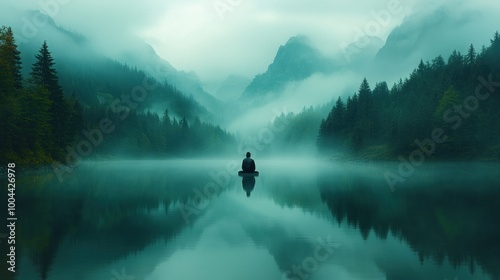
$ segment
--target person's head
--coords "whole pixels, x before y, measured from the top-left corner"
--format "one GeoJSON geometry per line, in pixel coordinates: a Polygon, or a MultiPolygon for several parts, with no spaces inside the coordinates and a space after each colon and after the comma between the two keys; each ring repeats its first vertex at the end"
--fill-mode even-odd
{"type": "Polygon", "coordinates": [[[247,158],[251,157],[251,153],[249,152],[247,152],[246,155],[247,158]]]}

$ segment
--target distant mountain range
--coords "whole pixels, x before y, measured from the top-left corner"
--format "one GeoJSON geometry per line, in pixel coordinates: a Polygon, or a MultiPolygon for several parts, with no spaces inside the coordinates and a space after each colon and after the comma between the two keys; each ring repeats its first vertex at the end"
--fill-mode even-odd
{"type": "Polygon", "coordinates": [[[244,100],[278,96],[290,82],[300,82],[317,73],[329,74],[338,71],[354,71],[362,77],[370,76],[375,78],[379,81],[386,80],[395,80],[407,75],[420,60],[431,60],[441,54],[446,60],[455,48],[474,43],[478,52],[500,25],[500,18],[493,16],[486,11],[464,10],[458,9],[451,4],[446,4],[437,9],[427,12],[420,12],[405,18],[401,24],[393,29],[385,42],[380,38],[367,36],[363,39],[370,41],[368,45],[360,48],[354,42],[347,46],[345,53],[350,55],[349,60],[340,55],[334,60],[320,53],[305,36],[298,36],[290,38],[287,43],[279,48],[273,62],[269,66],[266,72],[257,75],[243,92],[241,96],[244,100]],[[485,30],[484,25],[490,28],[485,30]]]}
{"type": "Polygon", "coordinates": [[[23,63],[23,75],[28,78],[31,66],[35,61],[35,57],[44,40],[47,42],[55,60],[55,66],[59,73],[59,79],[66,95],[72,95],[78,98],[83,106],[92,106],[109,102],[123,94],[129,94],[134,87],[142,84],[143,77],[147,75],[155,78],[158,82],[150,101],[144,104],[142,109],[155,111],[161,114],[168,107],[173,116],[193,118],[197,116],[201,117],[206,121],[216,122],[215,113],[222,107],[222,103],[204,91],[199,80],[195,74],[178,71],[167,62],[159,57],[152,47],[137,38],[130,38],[126,48],[114,53],[113,57],[106,57],[103,50],[90,39],[83,35],[68,30],[60,26],[50,17],[38,11],[26,11],[25,18],[45,18],[47,24],[27,40],[21,37],[23,33],[20,25],[12,24],[15,36],[20,34],[18,43],[23,63]]]}
{"type": "MultiPolygon", "coordinates": [[[[432,11],[418,13],[408,17],[390,33],[386,41],[376,37],[367,38],[372,42],[368,46],[361,48],[346,62],[341,56],[334,58],[329,57],[319,51],[306,36],[293,36],[283,45],[278,48],[274,59],[264,73],[257,74],[253,79],[232,75],[212,89],[213,96],[205,90],[198,76],[193,72],[178,71],[167,61],[158,56],[154,49],[139,38],[128,38],[127,44],[116,51],[104,53],[112,59],[153,76],[177,90],[186,97],[192,99],[188,103],[196,104],[197,110],[202,107],[218,123],[232,105],[237,100],[271,99],[281,95],[283,90],[292,82],[300,82],[316,74],[328,74],[344,71],[359,73],[360,77],[371,76],[379,81],[402,77],[409,73],[420,59],[429,60],[441,54],[445,59],[455,48],[474,43],[479,52],[482,42],[486,43],[500,23],[500,19],[482,15],[488,11],[461,11],[448,4],[432,11]],[[489,23],[490,30],[480,29],[489,23]]],[[[48,25],[26,44],[20,46],[23,53],[24,73],[28,73],[35,54],[43,40],[47,40],[56,60],[57,65],[62,69],[73,69],[75,60],[80,65],[88,65],[90,61],[103,58],[103,52],[85,36],[58,26],[53,20],[49,18],[48,25]]],[[[355,42],[346,48],[355,47],[355,42]]],[[[39,13],[34,10],[28,13],[39,13]]]]}

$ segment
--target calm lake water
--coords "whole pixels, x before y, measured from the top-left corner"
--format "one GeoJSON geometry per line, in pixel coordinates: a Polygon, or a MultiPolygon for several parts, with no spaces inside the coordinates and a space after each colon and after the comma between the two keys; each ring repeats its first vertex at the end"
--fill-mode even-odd
{"type": "MultiPolygon", "coordinates": [[[[388,171],[397,174],[397,164],[372,165],[368,164],[326,163],[291,159],[287,160],[257,160],[258,177],[239,177],[236,172],[241,161],[219,160],[114,161],[82,163],[60,183],[53,174],[35,175],[19,175],[17,180],[16,279],[105,280],[207,280],[361,279],[499,279],[500,272],[500,164],[430,164],[417,168],[414,173],[391,189],[383,174],[388,171]]],[[[1,252],[5,259],[6,242],[1,242],[1,252]]]]}

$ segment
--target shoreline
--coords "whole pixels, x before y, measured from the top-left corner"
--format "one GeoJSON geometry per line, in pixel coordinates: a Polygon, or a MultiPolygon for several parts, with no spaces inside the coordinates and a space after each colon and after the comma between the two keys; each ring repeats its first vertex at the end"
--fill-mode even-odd
{"type": "MultiPolygon", "coordinates": [[[[320,161],[329,162],[342,162],[350,164],[379,164],[398,163],[402,162],[398,158],[386,156],[381,157],[377,156],[362,155],[358,156],[350,155],[316,155],[314,158],[320,161]]],[[[500,163],[500,158],[487,158],[483,157],[471,159],[461,158],[447,159],[430,157],[425,159],[423,163],[452,163],[450,162],[459,163],[500,163]]],[[[160,160],[194,160],[192,159],[201,160],[220,160],[231,159],[226,157],[222,158],[217,157],[197,158],[184,157],[164,158],[116,158],[111,157],[107,158],[102,158],[91,160],[94,161],[129,161],[160,160]]],[[[15,165],[16,172],[20,174],[47,174],[55,171],[52,164],[44,164],[37,166],[30,165],[32,166],[15,165]]],[[[6,164],[0,166],[0,177],[6,176],[8,167],[6,164]]],[[[76,162],[72,168],[77,168],[81,162],[76,162]]],[[[279,156],[274,156],[273,159],[277,159],[282,158],[279,156]]],[[[261,159],[262,160],[271,159],[266,157],[261,159]]],[[[404,157],[406,161],[409,158],[404,157]]]]}
{"type": "MultiPolygon", "coordinates": [[[[331,162],[337,161],[340,162],[365,164],[367,163],[372,164],[381,163],[379,164],[388,163],[399,163],[402,161],[397,158],[389,158],[367,157],[345,156],[331,156],[327,157],[324,157],[320,159],[331,162]]],[[[500,159],[496,158],[493,159],[489,158],[477,158],[473,159],[457,158],[451,159],[437,158],[435,159],[429,158],[424,160],[422,164],[431,163],[492,163],[500,163],[500,159]]],[[[409,159],[405,157],[406,162],[409,159]]]]}
{"type": "MultiPolygon", "coordinates": [[[[44,165],[36,166],[31,166],[27,167],[20,165],[16,165],[15,169],[17,174],[47,174],[54,171],[51,165],[47,164],[42,164],[44,165]]],[[[0,166],[0,176],[7,176],[7,171],[8,167],[6,165],[4,166],[0,166]]]]}

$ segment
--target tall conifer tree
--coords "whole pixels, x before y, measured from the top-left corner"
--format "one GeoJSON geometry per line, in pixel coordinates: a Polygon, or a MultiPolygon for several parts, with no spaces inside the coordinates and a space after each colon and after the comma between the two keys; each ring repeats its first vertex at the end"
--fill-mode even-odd
{"type": "Polygon", "coordinates": [[[60,150],[67,144],[71,138],[71,135],[68,135],[69,122],[70,122],[68,107],[63,95],[63,90],[59,83],[57,73],[54,67],[54,60],[49,50],[46,42],[44,42],[38,54],[35,56],[37,60],[33,65],[31,75],[35,83],[42,86],[48,90],[50,99],[52,103],[50,112],[51,114],[51,124],[53,131],[53,141],[55,145],[55,150],[60,150]]]}

